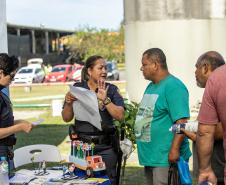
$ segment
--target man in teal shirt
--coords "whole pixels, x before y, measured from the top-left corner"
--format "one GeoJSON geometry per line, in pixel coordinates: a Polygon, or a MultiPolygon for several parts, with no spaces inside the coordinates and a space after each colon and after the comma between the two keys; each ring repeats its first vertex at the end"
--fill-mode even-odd
{"type": "Polygon", "coordinates": [[[181,155],[187,161],[191,155],[188,140],[182,134],[174,136],[168,129],[174,124],[184,123],[189,117],[189,96],[188,91],[184,84],[178,79],[169,73],[168,71],[165,54],[158,48],[152,48],[147,50],[143,53],[141,70],[145,79],[151,81],[145,91],[137,114],[135,126],[135,132],[138,151],[139,163],[144,166],[146,179],[148,185],[168,185],[168,175],[169,163],[175,163],[181,155]]]}

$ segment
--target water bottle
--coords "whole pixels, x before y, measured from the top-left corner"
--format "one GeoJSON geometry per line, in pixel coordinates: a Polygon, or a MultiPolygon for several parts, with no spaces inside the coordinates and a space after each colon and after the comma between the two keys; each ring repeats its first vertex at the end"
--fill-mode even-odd
{"type": "Polygon", "coordinates": [[[183,124],[175,124],[170,127],[169,131],[170,131],[177,134],[181,134],[182,132],[181,133],[181,128],[185,128],[185,123],[181,123],[183,124]]]}
{"type": "Polygon", "coordinates": [[[177,134],[181,134],[182,132],[181,133],[181,128],[183,128],[187,131],[193,132],[197,132],[198,128],[198,122],[196,121],[190,121],[190,122],[179,124],[175,124],[171,127],[170,127],[169,131],[170,131],[177,134]]]}
{"type": "Polygon", "coordinates": [[[212,185],[212,183],[208,182],[203,182],[201,183],[197,184],[199,185],[212,185]]]}
{"type": "Polygon", "coordinates": [[[9,185],[8,169],[8,163],[6,159],[6,157],[1,157],[0,164],[0,176],[1,182],[0,180],[0,185],[9,185]]]}

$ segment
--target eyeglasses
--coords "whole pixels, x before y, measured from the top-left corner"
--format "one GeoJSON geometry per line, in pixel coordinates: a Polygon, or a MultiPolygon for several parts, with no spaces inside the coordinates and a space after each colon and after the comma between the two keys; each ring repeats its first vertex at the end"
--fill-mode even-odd
{"type": "Polygon", "coordinates": [[[11,80],[13,80],[15,76],[15,73],[10,73],[9,75],[11,80]]]}
{"type": "Polygon", "coordinates": [[[9,75],[11,80],[13,80],[15,76],[15,73],[13,72],[9,73],[7,72],[3,72],[6,76],[9,75]]]}
{"type": "Polygon", "coordinates": [[[6,71],[2,69],[0,67],[0,71],[1,69],[2,71],[5,76],[9,75],[11,80],[13,80],[15,76],[16,72],[15,74],[15,71],[11,72],[6,71]]]}

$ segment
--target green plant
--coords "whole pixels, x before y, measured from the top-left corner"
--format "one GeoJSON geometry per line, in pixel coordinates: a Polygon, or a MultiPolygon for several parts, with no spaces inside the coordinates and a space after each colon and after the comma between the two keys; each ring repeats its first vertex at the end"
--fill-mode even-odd
{"type": "MultiPolygon", "coordinates": [[[[116,121],[114,122],[120,134],[121,139],[125,138],[129,139],[132,143],[132,147],[134,151],[135,149],[135,143],[136,143],[134,131],[134,126],[139,105],[135,102],[131,101],[131,103],[128,99],[124,99],[125,107],[125,111],[124,120],[122,121],[116,121]]],[[[127,158],[130,156],[126,155],[123,155],[123,153],[120,153],[119,156],[118,164],[119,168],[117,170],[117,175],[120,176],[121,181],[121,185],[123,181],[125,176],[125,171],[127,158]],[[121,169],[122,167],[122,171],[121,173],[121,169]],[[123,165],[122,163],[123,160],[123,165]]]]}
{"type": "Polygon", "coordinates": [[[127,100],[129,99],[124,99],[125,107],[125,116],[123,121],[116,121],[114,122],[119,131],[119,133],[123,133],[121,132],[124,131],[124,136],[130,140],[132,141],[133,147],[134,149],[136,141],[134,131],[134,127],[136,116],[138,109],[139,104],[135,102],[131,101],[127,100]]]}

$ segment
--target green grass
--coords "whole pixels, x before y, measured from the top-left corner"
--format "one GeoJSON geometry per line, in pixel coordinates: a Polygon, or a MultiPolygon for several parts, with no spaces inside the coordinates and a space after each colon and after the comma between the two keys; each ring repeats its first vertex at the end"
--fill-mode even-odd
{"type": "Polygon", "coordinates": [[[143,167],[133,166],[126,166],[124,174],[125,175],[121,177],[120,184],[123,185],[145,185],[144,171],[143,167]]]}
{"type": "MultiPolygon", "coordinates": [[[[17,136],[18,139],[15,148],[23,147],[23,146],[35,144],[50,144],[58,146],[60,150],[61,154],[65,155],[69,154],[70,147],[68,141],[69,141],[68,132],[68,128],[70,124],[73,124],[73,119],[71,122],[67,123],[64,122],[61,116],[52,116],[52,110],[48,108],[41,109],[41,108],[37,109],[31,108],[27,110],[29,115],[29,111],[40,110],[44,111],[44,113],[39,116],[39,117],[44,119],[44,123],[41,124],[34,128],[31,133],[28,134],[24,133],[18,133],[17,136]]],[[[37,117],[34,117],[26,120],[33,121],[37,120],[37,117]]],[[[24,111],[27,109],[15,109],[14,107],[14,110],[19,111],[21,110],[24,111]]]]}
{"type": "Polygon", "coordinates": [[[44,96],[57,95],[62,95],[66,94],[66,93],[69,89],[68,85],[64,84],[66,85],[50,85],[52,86],[46,85],[42,85],[32,86],[31,88],[31,92],[25,92],[25,91],[24,87],[20,86],[10,86],[10,95],[12,99],[23,98],[28,98],[44,96]]]}
{"type": "MultiPolygon", "coordinates": [[[[45,112],[46,113],[41,114],[39,117],[44,119],[44,124],[66,124],[63,120],[61,116],[54,116],[53,118],[52,114],[52,110],[49,108],[38,108],[38,109],[33,108],[31,109],[30,107],[29,111],[36,110],[41,110],[45,112]]],[[[35,117],[28,120],[33,121],[37,120],[37,117],[35,117]]],[[[25,110],[27,109],[19,109],[20,110],[26,111],[25,110]]],[[[17,109],[13,109],[16,110],[18,111],[18,109],[17,109]]],[[[73,123],[73,121],[69,122],[72,123],[73,123]]]]}
{"type": "Polygon", "coordinates": [[[48,144],[55,145],[61,148],[62,149],[61,152],[64,153],[68,153],[68,152],[70,148],[66,146],[69,145],[69,144],[65,142],[66,137],[67,139],[68,133],[68,125],[52,124],[42,124],[44,125],[40,125],[33,129],[33,130],[30,134],[22,133],[18,133],[17,136],[18,140],[16,145],[15,148],[19,148],[27,145],[36,144],[48,144]],[[68,150],[65,149],[69,148],[68,149],[68,150]]]}
{"type": "Polygon", "coordinates": [[[64,96],[69,89],[68,85],[62,85],[50,86],[46,86],[42,85],[44,86],[32,86],[32,87],[30,92],[26,92],[24,88],[25,87],[10,86],[10,95],[13,105],[18,105],[18,104],[22,105],[31,104],[50,104],[52,103],[52,99],[58,99],[60,98],[54,98],[54,96],[56,97],[60,96],[61,97],[60,99],[63,99],[64,96]],[[22,99],[27,99],[25,98],[29,99],[27,101],[22,99]]]}
{"type": "MultiPolygon", "coordinates": [[[[60,99],[64,99],[65,94],[69,91],[69,85],[65,84],[48,85],[39,85],[33,84],[35,85],[31,87],[31,91],[29,92],[27,92],[23,86],[15,86],[11,85],[10,88],[10,94],[11,100],[14,105],[19,104],[51,104],[53,99],[60,99]],[[23,100],[25,101],[21,100],[26,98],[30,98],[31,100],[27,101],[23,100]]],[[[125,98],[126,94],[126,83],[124,82],[114,82],[114,83],[120,90],[120,92],[125,98]]]]}

